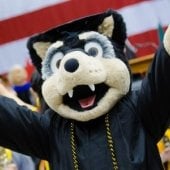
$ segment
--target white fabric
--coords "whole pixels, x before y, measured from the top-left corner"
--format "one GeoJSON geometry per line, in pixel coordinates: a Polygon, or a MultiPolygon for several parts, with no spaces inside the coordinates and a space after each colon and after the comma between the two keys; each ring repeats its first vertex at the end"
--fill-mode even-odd
{"type": "Polygon", "coordinates": [[[60,3],[67,1],[69,0],[23,0],[12,0],[8,2],[5,0],[0,0],[0,20],[8,19],[8,18],[20,15],[26,13],[49,6],[60,3]]]}

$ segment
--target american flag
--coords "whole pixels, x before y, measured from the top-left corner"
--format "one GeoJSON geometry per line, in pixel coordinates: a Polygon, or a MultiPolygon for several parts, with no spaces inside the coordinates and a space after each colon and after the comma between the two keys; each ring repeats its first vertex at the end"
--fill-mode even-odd
{"type": "Polygon", "coordinates": [[[110,8],[112,8],[116,10],[122,14],[127,25],[127,29],[128,39],[131,43],[137,50],[137,57],[142,57],[155,51],[159,43],[158,26],[161,26],[164,30],[170,22],[170,0],[101,0],[32,0],[11,0],[13,1],[0,0],[0,74],[8,72],[11,67],[16,64],[20,64],[24,66],[28,63],[29,55],[26,47],[26,43],[29,37],[37,33],[44,31],[68,21],[91,14],[101,12],[110,8]]]}

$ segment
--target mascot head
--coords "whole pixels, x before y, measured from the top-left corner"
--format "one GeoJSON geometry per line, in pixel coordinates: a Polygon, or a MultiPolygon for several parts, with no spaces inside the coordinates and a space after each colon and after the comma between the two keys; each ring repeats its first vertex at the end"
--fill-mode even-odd
{"type": "Polygon", "coordinates": [[[28,41],[28,47],[33,63],[41,73],[42,77],[44,80],[42,87],[43,96],[49,107],[63,117],[80,121],[87,121],[98,118],[100,116],[105,114],[124,96],[129,92],[131,82],[130,81],[130,74],[126,58],[124,54],[124,49],[126,37],[126,29],[122,17],[115,11],[110,10],[105,12],[73,21],[40,34],[33,37],[28,41]]]}

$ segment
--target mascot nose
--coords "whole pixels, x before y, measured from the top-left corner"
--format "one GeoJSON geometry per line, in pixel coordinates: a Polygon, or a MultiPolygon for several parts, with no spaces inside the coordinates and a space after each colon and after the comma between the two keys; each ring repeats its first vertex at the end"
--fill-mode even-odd
{"type": "Polygon", "coordinates": [[[67,60],[64,66],[65,70],[69,72],[74,72],[78,69],[79,65],[78,60],[76,59],[71,59],[67,60]]]}

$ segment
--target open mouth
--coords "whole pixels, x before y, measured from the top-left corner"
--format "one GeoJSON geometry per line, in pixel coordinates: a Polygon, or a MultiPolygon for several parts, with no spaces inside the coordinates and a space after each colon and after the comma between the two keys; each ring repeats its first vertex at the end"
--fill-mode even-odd
{"type": "Polygon", "coordinates": [[[63,96],[63,103],[68,106],[75,110],[80,111],[89,110],[97,106],[97,104],[100,100],[105,95],[109,88],[108,86],[103,83],[99,84],[93,85],[82,85],[74,87],[73,90],[69,91],[66,95],[63,96]]]}

